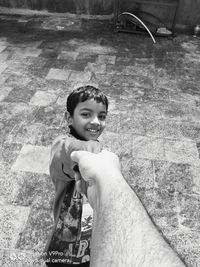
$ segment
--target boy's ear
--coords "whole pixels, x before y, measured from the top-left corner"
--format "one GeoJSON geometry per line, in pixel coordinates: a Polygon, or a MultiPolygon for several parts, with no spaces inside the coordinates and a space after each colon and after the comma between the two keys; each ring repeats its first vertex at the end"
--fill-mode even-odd
{"type": "Polygon", "coordinates": [[[67,110],[65,113],[65,118],[67,122],[68,125],[71,125],[72,123],[72,118],[69,112],[67,110]]]}

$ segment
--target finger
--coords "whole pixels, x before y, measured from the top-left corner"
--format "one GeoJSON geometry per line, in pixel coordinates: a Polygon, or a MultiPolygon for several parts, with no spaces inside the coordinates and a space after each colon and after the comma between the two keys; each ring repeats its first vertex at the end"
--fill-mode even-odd
{"type": "Polygon", "coordinates": [[[79,181],[76,181],[76,188],[77,192],[81,193],[82,191],[81,180],[77,180],[79,181]]]}
{"type": "Polygon", "coordinates": [[[75,175],[75,181],[77,181],[81,180],[81,176],[79,172],[75,172],[74,177],[75,175]]]}
{"type": "Polygon", "coordinates": [[[83,192],[86,196],[87,198],[87,193],[88,183],[86,182],[82,179],[81,182],[81,188],[82,194],[83,192]]]}
{"type": "Polygon", "coordinates": [[[81,159],[82,158],[88,154],[90,152],[82,151],[73,151],[70,156],[71,156],[71,159],[75,162],[79,164],[79,163],[81,159]]]}

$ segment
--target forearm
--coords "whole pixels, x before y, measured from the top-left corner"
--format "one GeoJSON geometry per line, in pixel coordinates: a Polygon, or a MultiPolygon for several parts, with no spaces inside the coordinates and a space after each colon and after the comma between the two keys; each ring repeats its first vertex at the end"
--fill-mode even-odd
{"type": "Polygon", "coordinates": [[[170,247],[164,240],[152,223],[140,201],[122,178],[116,179],[112,189],[112,186],[110,182],[109,189],[101,187],[99,188],[101,197],[99,206],[96,212],[93,230],[91,250],[91,267],[109,266],[116,267],[127,267],[131,266],[146,267],[166,267],[182,267],[184,265],[170,247]]]}

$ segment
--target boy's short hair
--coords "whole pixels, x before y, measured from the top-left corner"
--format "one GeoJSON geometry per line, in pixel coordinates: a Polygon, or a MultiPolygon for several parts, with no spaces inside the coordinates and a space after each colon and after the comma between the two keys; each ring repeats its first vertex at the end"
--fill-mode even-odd
{"type": "Polygon", "coordinates": [[[108,100],[105,94],[102,92],[97,88],[93,86],[87,85],[88,86],[83,86],[76,89],[68,96],[66,105],[67,109],[67,110],[72,117],[74,112],[74,111],[78,103],[83,102],[90,99],[94,99],[97,103],[101,103],[105,105],[106,107],[106,112],[108,109],[108,100]]]}

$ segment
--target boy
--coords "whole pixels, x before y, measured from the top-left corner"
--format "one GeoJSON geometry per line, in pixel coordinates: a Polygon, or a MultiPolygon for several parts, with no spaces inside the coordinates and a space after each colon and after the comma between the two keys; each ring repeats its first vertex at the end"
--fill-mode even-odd
{"type": "Polygon", "coordinates": [[[89,267],[90,251],[90,241],[92,229],[92,209],[81,194],[77,191],[74,177],[77,170],[77,166],[75,166],[70,157],[71,151],[80,150],[86,150],[94,153],[98,153],[102,150],[100,144],[97,140],[105,128],[105,124],[108,108],[108,99],[100,90],[92,86],[84,86],[73,91],[69,96],[67,100],[67,111],[65,115],[70,129],[69,137],[63,136],[57,138],[54,142],[52,146],[50,164],[50,175],[55,186],[56,193],[54,203],[54,216],[55,226],[51,237],[47,245],[46,253],[46,266],[73,266],[75,265],[89,267]]]}

